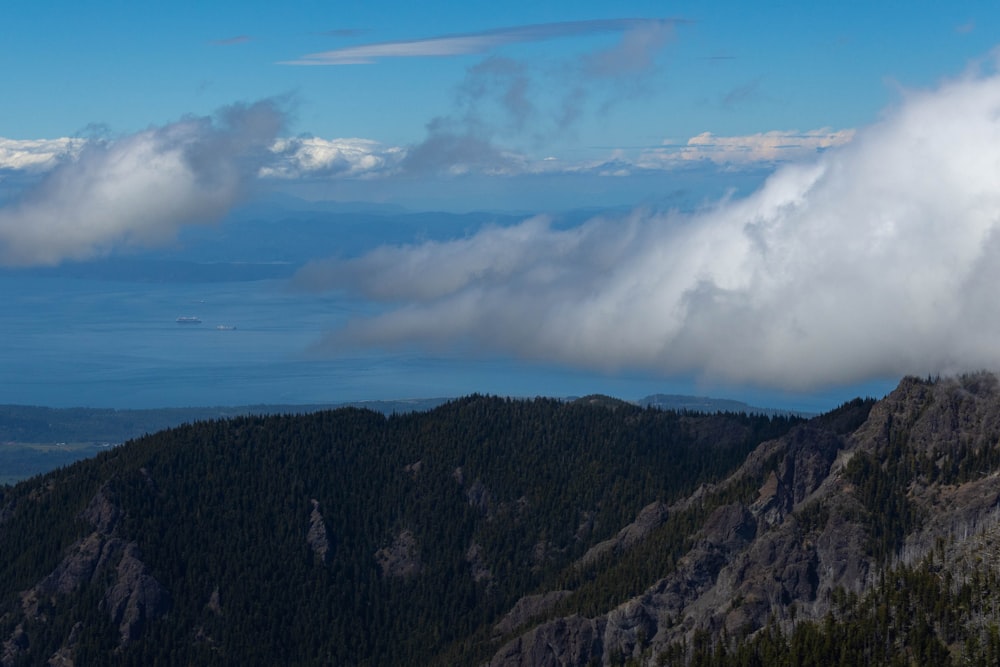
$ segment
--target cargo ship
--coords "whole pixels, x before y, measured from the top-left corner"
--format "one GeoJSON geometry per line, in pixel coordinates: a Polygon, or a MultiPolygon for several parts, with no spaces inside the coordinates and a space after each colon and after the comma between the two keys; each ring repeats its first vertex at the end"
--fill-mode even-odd
{"type": "Polygon", "coordinates": [[[182,316],[177,318],[176,322],[179,324],[199,324],[203,321],[201,319],[195,316],[182,316]]]}

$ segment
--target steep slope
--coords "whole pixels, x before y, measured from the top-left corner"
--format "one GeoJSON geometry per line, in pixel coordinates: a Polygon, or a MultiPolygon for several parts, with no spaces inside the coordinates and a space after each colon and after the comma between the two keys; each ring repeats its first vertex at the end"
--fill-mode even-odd
{"type": "MultiPolygon", "coordinates": [[[[487,658],[526,619],[560,611],[559,604],[598,604],[632,594],[632,578],[618,582],[611,566],[655,537],[666,507],[731,473],[761,442],[781,436],[800,420],[740,415],[696,415],[644,409],[625,404],[568,404],[552,400],[518,401],[472,395],[425,413],[388,417],[365,410],[346,409],[306,415],[254,416],[189,424],[128,443],[98,457],[0,491],[0,664],[474,664],[487,658]],[[615,583],[610,588],[578,580],[576,563],[587,556],[615,583]],[[572,590],[572,594],[549,594],[517,603],[537,591],[572,590]]],[[[675,525],[676,536],[690,533],[690,527],[675,525]]]]}
{"type": "Polygon", "coordinates": [[[556,665],[615,664],[627,659],[643,664],[811,664],[803,655],[840,655],[841,664],[909,662],[944,664],[953,659],[985,660],[1000,656],[997,609],[987,601],[1000,592],[992,566],[1000,565],[1000,396],[996,377],[985,373],[934,382],[907,377],[893,393],[874,405],[859,401],[798,427],[776,441],[765,443],[725,482],[700,490],[665,513],[665,517],[699,506],[729,489],[733,500],[717,506],[698,527],[688,549],[635,596],[599,613],[553,617],[510,639],[492,658],[490,665],[556,665]],[[749,492],[737,491],[762,478],[764,482],[749,492]],[[951,614],[940,601],[955,600],[951,614]],[[904,595],[910,586],[924,595],[904,595]]]}
{"type": "Polygon", "coordinates": [[[663,412],[610,400],[516,401],[472,395],[425,413],[389,417],[358,409],[194,423],[146,437],[60,471],[0,491],[0,664],[300,664],[589,665],[995,664],[1000,656],[1000,382],[984,373],[936,381],[907,378],[882,401],[856,400],[815,419],[663,412]]]}

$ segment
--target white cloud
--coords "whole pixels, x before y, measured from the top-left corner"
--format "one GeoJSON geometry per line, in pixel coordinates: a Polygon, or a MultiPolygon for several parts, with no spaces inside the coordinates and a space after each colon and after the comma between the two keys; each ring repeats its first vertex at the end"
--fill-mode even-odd
{"type": "Polygon", "coordinates": [[[83,139],[71,138],[25,140],[7,139],[0,137],[0,169],[20,170],[32,172],[46,171],[55,167],[61,159],[77,156],[87,141],[83,139]]]}
{"type": "MultiPolygon", "coordinates": [[[[343,138],[297,137],[276,139],[269,148],[272,155],[260,168],[259,175],[264,178],[287,179],[308,178],[381,178],[407,173],[458,175],[476,173],[498,176],[588,172],[609,176],[629,175],[635,169],[655,170],[670,169],[700,160],[730,167],[757,166],[761,164],[796,160],[848,142],[854,136],[854,130],[773,131],[743,136],[716,136],[706,132],[691,138],[683,145],[668,145],[631,156],[619,149],[612,150],[605,158],[572,161],[550,156],[535,159],[525,154],[499,147],[476,135],[452,131],[447,128],[432,130],[423,142],[410,146],[394,146],[363,138],[343,138]]],[[[15,140],[0,138],[0,169],[27,171],[39,173],[53,169],[63,161],[77,157],[88,143],[85,139],[15,140]]]]}
{"type": "Polygon", "coordinates": [[[405,148],[385,146],[373,140],[350,138],[325,139],[312,137],[278,139],[271,147],[271,151],[276,154],[276,160],[261,169],[261,176],[280,178],[312,177],[321,175],[354,177],[384,174],[394,170],[405,155],[405,148]]]}
{"type": "Polygon", "coordinates": [[[921,374],[1000,366],[1000,314],[996,294],[1000,272],[1000,75],[967,75],[932,91],[908,93],[881,121],[856,133],[853,141],[803,162],[781,166],[756,193],[691,215],[636,212],[622,218],[596,218],[577,228],[557,229],[540,219],[450,242],[382,249],[355,260],[317,264],[302,274],[314,285],[359,292],[392,304],[383,315],[357,321],[330,336],[331,345],[411,346],[479,349],[591,368],[635,369],[666,374],[694,372],[706,378],[798,389],[905,373],[921,374]]]}
{"type": "Polygon", "coordinates": [[[271,148],[277,159],[261,169],[261,176],[278,178],[349,177],[386,177],[406,173],[457,175],[479,173],[496,176],[588,172],[611,177],[629,176],[635,169],[668,170],[700,161],[728,167],[742,167],[799,160],[849,142],[856,132],[852,129],[834,130],[827,128],[805,131],[772,131],[741,136],[716,136],[708,132],[692,137],[684,145],[671,145],[644,151],[634,157],[619,149],[611,150],[606,158],[570,161],[548,156],[536,159],[522,153],[502,148],[475,134],[432,122],[426,140],[413,146],[388,146],[373,140],[357,138],[344,139],[300,138],[278,139],[271,148]]]}
{"type": "Polygon", "coordinates": [[[87,142],[72,159],[60,160],[39,182],[0,209],[0,264],[9,266],[50,265],[69,259],[84,259],[105,254],[120,246],[160,244],[172,238],[180,225],[216,220],[225,214],[251,184],[261,166],[271,155],[268,149],[283,124],[283,115],[273,102],[267,101],[249,105],[235,105],[221,110],[216,118],[189,118],[161,128],[154,128],[110,142],[87,142]]]}

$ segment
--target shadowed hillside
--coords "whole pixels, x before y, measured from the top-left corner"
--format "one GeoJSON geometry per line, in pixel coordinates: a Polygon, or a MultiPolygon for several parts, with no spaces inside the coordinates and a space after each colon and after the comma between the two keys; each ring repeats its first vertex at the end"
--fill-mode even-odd
{"type": "MultiPolygon", "coordinates": [[[[474,662],[488,658],[495,645],[494,628],[525,594],[571,584],[575,562],[611,539],[649,503],[670,503],[731,472],[761,442],[786,433],[797,421],[763,416],[678,414],[620,404],[615,408],[543,399],[524,401],[474,396],[425,412],[387,417],[369,410],[343,409],[304,415],[254,416],[198,422],[148,436],[3,492],[0,579],[5,585],[0,629],[6,664],[44,662],[56,654],[87,664],[113,661],[129,664],[412,664],[474,662]]],[[[616,582],[613,590],[580,581],[580,605],[639,591],[637,580],[616,582]]]]}
{"type": "Polygon", "coordinates": [[[1,664],[231,664],[618,665],[994,664],[1000,655],[1000,578],[1000,383],[990,374],[934,381],[907,378],[883,401],[857,399],[815,419],[660,411],[597,396],[568,402],[470,396],[422,413],[389,416],[354,408],[303,415],[253,416],[197,422],[145,437],[69,467],[5,490],[0,504],[1,664]]]}

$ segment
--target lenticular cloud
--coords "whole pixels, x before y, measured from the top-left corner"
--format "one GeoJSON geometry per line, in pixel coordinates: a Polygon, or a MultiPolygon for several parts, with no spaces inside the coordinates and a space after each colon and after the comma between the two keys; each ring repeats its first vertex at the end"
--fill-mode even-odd
{"type": "Polygon", "coordinates": [[[318,263],[306,268],[301,278],[326,286],[352,290],[393,304],[383,315],[353,322],[331,337],[338,343],[478,348],[583,367],[697,374],[704,378],[801,389],[895,374],[924,374],[1000,366],[1000,76],[973,74],[930,91],[909,93],[876,124],[858,131],[851,144],[824,153],[816,161],[783,166],[751,197],[723,202],[694,214],[634,212],[625,218],[597,218],[573,229],[556,229],[540,218],[506,229],[487,229],[468,239],[398,248],[383,248],[355,260],[318,263]]]}
{"type": "Polygon", "coordinates": [[[221,110],[215,118],[190,118],[159,128],[153,128],[109,142],[89,142],[74,156],[68,158],[46,174],[40,183],[17,200],[0,209],[0,264],[10,266],[52,265],[68,259],[85,259],[106,254],[118,246],[159,244],[172,238],[181,225],[219,220],[239,198],[270,155],[269,149],[283,123],[283,115],[273,102],[265,101],[250,105],[235,105],[221,110]]]}

